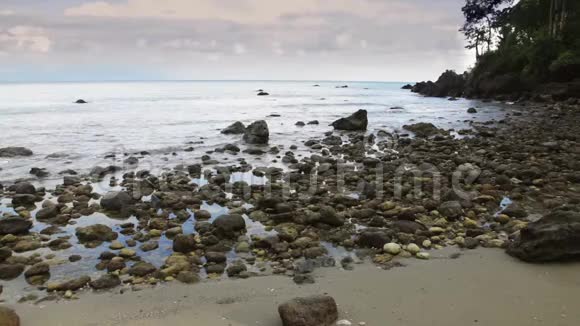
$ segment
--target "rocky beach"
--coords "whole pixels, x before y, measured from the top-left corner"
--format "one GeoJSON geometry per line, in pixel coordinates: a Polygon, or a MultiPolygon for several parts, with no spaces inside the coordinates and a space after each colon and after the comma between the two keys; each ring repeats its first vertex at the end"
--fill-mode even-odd
{"type": "MultiPolygon", "coordinates": [[[[291,121],[292,128],[311,128],[307,136],[290,144],[276,142],[277,125],[271,119],[229,123],[216,132],[233,141],[197,155],[195,159],[158,172],[138,168],[139,161],[152,154],[144,152],[115,153],[107,158],[112,163],[65,171],[46,188],[38,181],[56,173],[42,168],[30,169],[31,178],[10,180],[0,185],[0,277],[3,289],[0,298],[18,313],[26,325],[37,325],[42,319],[39,314],[49,313],[46,325],[77,319],[79,325],[148,325],[164,319],[178,321],[189,298],[208,307],[201,317],[208,325],[233,324],[214,317],[221,311],[206,300],[226,300],[216,304],[243,310],[245,300],[260,305],[254,312],[268,316],[276,313],[279,304],[271,301],[265,287],[284,289],[277,301],[314,294],[343,293],[333,301],[290,302],[279,310],[285,326],[332,324],[341,316],[342,325],[375,325],[394,316],[387,310],[370,312],[354,302],[358,295],[347,296],[345,291],[374,291],[377,282],[386,282],[368,300],[384,301],[407,297],[404,282],[417,291],[416,284],[445,283],[448,287],[466,286],[469,276],[485,272],[484,281],[473,286],[473,304],[490,304],[493,298],[476,294],[495,280],[494,289],[502,291],[526,269],[567,274],[579,271],[578,264],[532,267],[518,261],[552,263],[577,259],[580,252],[580,160],[580,106],[577,98],[563,100],[546,95],[540,101],[494,102],[501,109],[494,119],[477,119],[482,107],[463,107],[454,114],[474,116],[460,129],[445,128],[439,124],[412,119],[397,129],[379,129],[372,119],[406,107],[394,107],[370,114],[362,107],[336,119],[291,121]],[[110,300],[134,300],[123,308],[136,314],[135,296],[143,297],[146,305],[154,303],[156,297],[184,303],[149,313],[140,309],[134,320],[114,317],[110,300]],[[49,312],[98,305],[110,314],[105,320],[74,313],[69,316],[49,312]],[[322,308],[324,320],[302,324],[288,316],[315,316],[304,307],[322,308]],[[448,279],[450,268],[459,280],[457,284],[448,279]],[[343,307],[352,307],[358,314],[350,317],[343,307]],[[391,276],[398,285],[387,286],[391,276]]],[[[528,325],[533,315],[527,307],[520,320],[506,315],[469,317],[474,322],[528,325]]],[[[13,163],[31,156],[38,149],[8,146],[0,149],[0,157],[13,163]]],[[[565,278],[541,283],[538,296],[579,286],[575,281],[565,278]]],[[[423,310],[430,305],[411,293],[413,309],[423,310]]],[[[250,325],[250,315],[230,312],[240,318],[233,325],[250,325]]],[[[558,303],[545,303],[537,314],[560,309],[558,303]]],[[[438,288],[428,300],[451,300],[438,288]]],[[[562,318],[560,325],[572,325],[575,317],[562,318]]],[[[467,319],[458,317],[452,325],[464,325],[467,319]]],[[[523,291],[524,285],[517,282],[513,291],[523,291]]],[[[10,321],[10,313],[1,313],[0,317],[10,321]]],[[[267,325],[280,322],[269,316],[267,325]]],[[[408,325],[423,324],[418,319],[408,325]]]]}

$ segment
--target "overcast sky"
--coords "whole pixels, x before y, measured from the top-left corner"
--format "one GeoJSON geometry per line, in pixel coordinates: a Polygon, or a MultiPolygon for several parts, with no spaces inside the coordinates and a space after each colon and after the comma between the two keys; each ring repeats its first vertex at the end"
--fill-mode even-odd
{"type": "Polygon", "coordinates": [[[341,80],[414,81],[436,78],[447,67],[461,72],[474,62],[473,55],[465,49],[463,36],[457,31],[462,22],[461,7],[464,0],[100,0],[0,0],[0,81],[187,79],[204,80],[208,79],[341,80]]]}

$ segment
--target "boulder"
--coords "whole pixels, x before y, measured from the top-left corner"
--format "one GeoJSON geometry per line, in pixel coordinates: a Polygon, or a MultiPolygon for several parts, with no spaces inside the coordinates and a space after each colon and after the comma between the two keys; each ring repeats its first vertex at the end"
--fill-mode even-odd
{"type": "Polygon", "coordinates": [[[409,125],[404,125],[403,128],[412,132],[418,137],[429,137],[442,132],[442,130],[438,129],[436,126],[431,123],[427,123],[422,122],[409,125]]]}
{"type": "Polygon", "coordinates": [[[212,225],[220,235],[228,237],[234,236],[238,232],[245,231],[246,227],[245,220],[241,215],[235,214],[225,215],[220,216],[213,221],[212,225]]]}
{"type": "Polygon", "coordinates": [[[252,123],[245,129],[243,138],[246,143],[251,144],[267,144],[269,140],[269,131],[267,123],[263,120],[259,120],[252,123]]]}
{"type": "Polygon", "coordinates": [[[335,121],[331,124],[336,130],[355,131],[362,131],[366,130],[368,125],[367,112],[366,110],[359,110],[350,116],[346,118],[342,118],[335,121]]]}
{"type": "Polygon", "coordinates": [[[20,319],[18,315],[17,315],[15,311],[9,308],[0,306],[0,325],[5,326],[20,326],[20,319]]]}
{"type": "Polygon", "coordinates": [[[456,219],[460,217],[463,213],[463,209],[461,203],[457,201],[446,201],[448,202],[444,202],[439,206],[438,211],[444,216],[450,219],[456,219]]]}
{"type": "Polygon", "coordinates": [[[524,261],[529,262],[546,262],[553,261],[576,260],[580,259],[580,213],[574,211],[556,210],[537,221],[530,223],[520,231],[520,233],[516,240],[508,246],[507,253],[524,261]]]}
{"type": "Polygon", "coordinates": [[[86,104],[89,102],[86,102],[86,101],[82,99],[79,99],[74,102],[77,104],[86,104]]]}
{"type": "Polygon", "coordinates": [[[246,129],[245,125],[241,122],[238,121],[234,123],[221,131],[222,134],[242,134],[244,133],[246,129]]]}
{"type": "Polygon", "coordinates": [[[132,198],[127,192],[123,191],[112,191],[105,194],[102,198],[100,203],[102,208],[106,210],[111,211],[117,212],[121,211],[127,207],[132,203],[132,198]]]}
{"type": "Polygon", "coordinates": [[[36,213],[36,218],[39,220],[45,220],[50,219],[56,217],[59,213],[58,206],[54,205],[48,205],[48,206],[41,209],[36,213]]]}
{"type": "Polygon", "coordinates": [[[19,182],[9,187],[8,190],[16,193],[17,194],[27,194],[32,195],[36,194],[36,189],[31,183],[27,182],[19,182]]]}
{"type": "Polygon", "coordinates": [[[412,92],[419,93],[426,96],[441,97],[458,97],[462,96],[465,90],[466,83],[466,79],[465,75],[460,75],[451,70],[447,70],[440,76],[436,82],[421,82],[412,87],[412,92]]]}
{"type": "Polygon", "coordinates": [[[48,264],[46,263],[37,263],[29,268],[24,274],[27,278],[35,276],[44,275],[50,274],[50,268],[48,264]]]}
{"type": "Polygon", "coordinates": [[[76,235],[81,243],[97,241],[97,242],[108,241],[112,241],[118,238],[118,234],[109,227],[105,225],[100,224],[91,225],[86,227],[80,227],[76,229],[76,235]]]}
{"type": "Polygon", "coordinates": [[[128,270],[129,275],[141,277],[154,273],[157,269],[155,266],[149,263],[145,262],[139,262],[134,265],[128,270]]]}
{"type": "Polygon", "coordinates": [[[13,235],[22,234],[28,233],[28,232],[32,227],[32,222],[28,220],[23,219],[19,217],[8,217],[0,220],[0,235],[13,234],[13,235]]]}
{"type": "Polygon", "coordinates": [[[119,277],[116,275],[110,274],[106,274],[99,278],[99,279],[92,281],[89,283],[90,287],[96,290],[110,289],[118,286],[121,285],[121,281],[119,277]]]}
{"type": "Polygon", "coordinates": [[[278,307],[278,311],[284,326],[328,326],[333,325],[338,318],[338,309],[335,300],[329,296],[318,295],[308,297],[296,298],[282,304],[278,307]]]}
{"type": "Polygon", "coordinates": [[[189,253],[195,250],[196,248],[196,243],[195,236],[191,235],[179,234],[174,238],[173,243],[173,251],[178,252],[185,253],[189,253]]]}
{"type": "Polygon", "coordinates": [[[10,157],[31,156],[34,154],[31,150],[24,147],[7,147],[3,148],[0,148],[0,157],[10,157]]]}
{"type": "Polygon", "coordinates": [[[0,264],[0,280],[11,280],[16,278],[21,275],[24,271],[25,267],[25,265],[19,264],[0,264]]]}

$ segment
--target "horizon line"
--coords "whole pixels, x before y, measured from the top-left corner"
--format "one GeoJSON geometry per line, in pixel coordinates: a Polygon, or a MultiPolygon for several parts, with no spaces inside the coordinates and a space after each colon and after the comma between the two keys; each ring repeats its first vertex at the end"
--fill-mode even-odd
{"type": "Polygon", "coordinates": [[[99,83],[122,82],[298,82],[343,83],[349,82],[354,83],[414,83],[416,82],[402,81],[372,80],[326,80],[322,79],[318,80],[312,79],[303,79],[305,80],[297,79],[98,79],[92,80],[86,79],[80,79],[78,80],[0,80],[0,84],[29,84],[52,83],[99,83]]]}

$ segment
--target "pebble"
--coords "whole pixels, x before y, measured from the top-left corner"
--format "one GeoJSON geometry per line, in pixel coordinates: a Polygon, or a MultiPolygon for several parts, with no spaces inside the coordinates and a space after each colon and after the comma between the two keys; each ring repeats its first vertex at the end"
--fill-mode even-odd
{"type": "Polygon", "coordinates": [[[398,255],[401,251],[401,247],[399,244],[395,243],[386,243],[383,248],[384,252],[388,253],[392,255],[398,255]]]}
{"type": "Polygon", "coordinates": [[[415,255],[421,251],[419,250],[421,250],[419,246],[413,243],[409,243],[411,244],[407,245],[406,250],[410,253],[414,255],[415,255]]]}
{"type": "Polygon", "coordinates": [[[420,252],[416,254],[416,257],[419,259],[428,260],[430,258],[430,254],[426,252],[420,252]]]}

